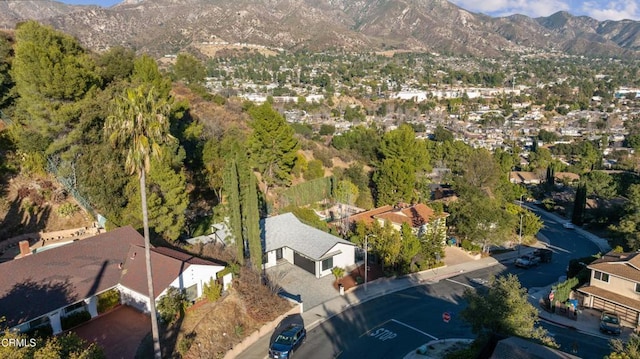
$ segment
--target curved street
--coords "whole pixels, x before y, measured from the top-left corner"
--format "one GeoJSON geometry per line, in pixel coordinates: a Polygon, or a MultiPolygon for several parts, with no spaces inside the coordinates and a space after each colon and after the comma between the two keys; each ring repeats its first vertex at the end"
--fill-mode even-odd
{"type": "MultiPolygon", "coordinates": [[[[410,283],[397,291],[377,289],[370,282],[369,291],[383,291],[361,301],[346,305],[337,311],[330,307],[328,302],[308,311],[303,315],[308,331],[307,339],[294,356],[308,358],[401,358],[429,341],[450,338],[475,338],[469,326],[456,315],[466,306],[461,296],[466,288],[477,288],[493,276],[512,273],[518,276],[523,286],[530,289],[548,286],[564,275],[569,260],[599,253],[600,247],[582,235],[580,231],[563,228],[564,221],[536,208],[531,208],[545,221],[545,227],[540,231],[539,239],[554,251],[551,263],[545,263],[529,269],[516,268],[513,264],[514,254],[497,264],[472,267],[448,275],[436,276],[430,280],[410,283]],[[442,317],[444,312],[451,313],[451,320],[446,324],[442,317]]],[[[585,335],[574,330],[541,321],[541,325],[547,329],[564,351],[570,352],[575,345],[578,349],[578,356],[585,358],[601,358],[610,353],[608,338],[585,335]]],[[[267,356],[268,340],[262,339],[240,355],[244,358],[263,358],[267,356]]],[[[386,281],[391,282],[410,281],[414,278],[400,278],[386,281]]],[[[522,247],[523,252],[531,249],[522,247]]]]}

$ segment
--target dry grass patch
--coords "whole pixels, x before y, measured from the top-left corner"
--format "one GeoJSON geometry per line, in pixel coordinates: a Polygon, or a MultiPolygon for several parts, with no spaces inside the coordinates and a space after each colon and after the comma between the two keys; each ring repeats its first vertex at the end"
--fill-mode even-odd
{"type": "Polygon", "coordinates": [[[193,309],[189,310],[180,325],[174,357],[195,358],[222,358],[227,351],[267,323],[273,320],[291,308],[289,303],[275,294],[267,287],[262,285],[258,274],[247,268],[243,267],[239,276],[234,282],[228,294],[218,301],[213,303],[208,302],[196,305],[193,309]]]}

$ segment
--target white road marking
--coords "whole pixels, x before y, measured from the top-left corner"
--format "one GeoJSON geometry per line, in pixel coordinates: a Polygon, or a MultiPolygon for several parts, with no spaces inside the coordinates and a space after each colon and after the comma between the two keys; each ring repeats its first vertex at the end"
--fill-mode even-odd
{"type": "Polygon", "coordinates": [[[391,321],[404,326],[417,332],[431,338],[431,339],[435,340],[439,340],[438,338],[429,334],[414,327],[399,321],[394,319],[389,320],[391,321]]]}
{"type": "Polygon", "coordinates": [[[549,244],[547,244],[547,248],[556,250],[557,251],[568,253],[572,253],[570,251],[560,247],[549,244]]]}
{"type": "Polygon", "coordinates": [[[471,285],[454,280],[450,279],[446,279],[446,280],[451,282],[454,283],[465,286],[470,288],[475,289],[475,287],[471,286],[471,285]]]}

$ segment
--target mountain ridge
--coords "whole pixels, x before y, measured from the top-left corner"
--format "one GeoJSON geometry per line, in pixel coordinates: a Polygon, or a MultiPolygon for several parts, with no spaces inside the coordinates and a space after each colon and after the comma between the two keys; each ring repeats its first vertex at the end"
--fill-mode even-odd
{"type": "Polygon", "coordinates": [[[305,49],[315,51],[338,49],[349,51],[405,50],[492,57],[499,57],[507,53],[518,53],[538,51],[559,52],[576,55],[619,56],[637,56],[640,49],[640,22],[631,20],[601,21],[585,16],[575,16],[565,12],[558,12],[546,17],[533,18],[522,15],[495,17],[471,12],[445,0],[237,0],[232,2],[221,0],[128,0],[110,7],[69,5],[50,0],[10,0],[0,2],[0,26],[13,27],[20,21],[35,19],[77,37],[85,46],[98,51],[119,45],[158,55],[182,51],[198,43],[218,38],[231,43],[240,42],[294,50],[305,49]]]}

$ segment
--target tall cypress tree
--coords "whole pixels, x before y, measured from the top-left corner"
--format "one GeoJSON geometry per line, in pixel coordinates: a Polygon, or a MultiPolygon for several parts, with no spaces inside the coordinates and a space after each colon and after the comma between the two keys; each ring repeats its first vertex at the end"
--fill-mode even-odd
{"type": "Polygon", "coordinates": [[[552,164],[547,167],[546,176],[546,183],[549,188],[553,188],[555,183],[555,170],[552,164]]]}
{"type": "Polygon", "coordinates": [[[244,178],[246,178],[246,184],[243,188],[243,203],[242,207],[244,224],[243,222],[243,228],[245,231],[245,238],[248,244],[249,250],[250,262],[255,271],[261,271],[263,259],[262,261],[263,252],[260,234],[259,222],[260,220],[257,190],[258,191],[255,175],[250,171],[245,171],[247,172],[244,178]]]}
{"type": "Polygon", "coordinates": [[[574,202],[574,206],[572,216],[572,223],[578,225],[582,225],[584,220],[584,213],[586,208],[587,190],[585,183],[581,183],[577,188],[574,202]]]}
{"type": "Polygon", "coordinates": [[[224,185],[227,196],[227,204],[229,212],[229,218],[231,231],[235,240],[237,255],[237,259],[240,264],[244,264],[244,239],[242,231],[242,218],[241,211],[240,190],[237,160],[232,159],[226,163],[224,185]]]}

